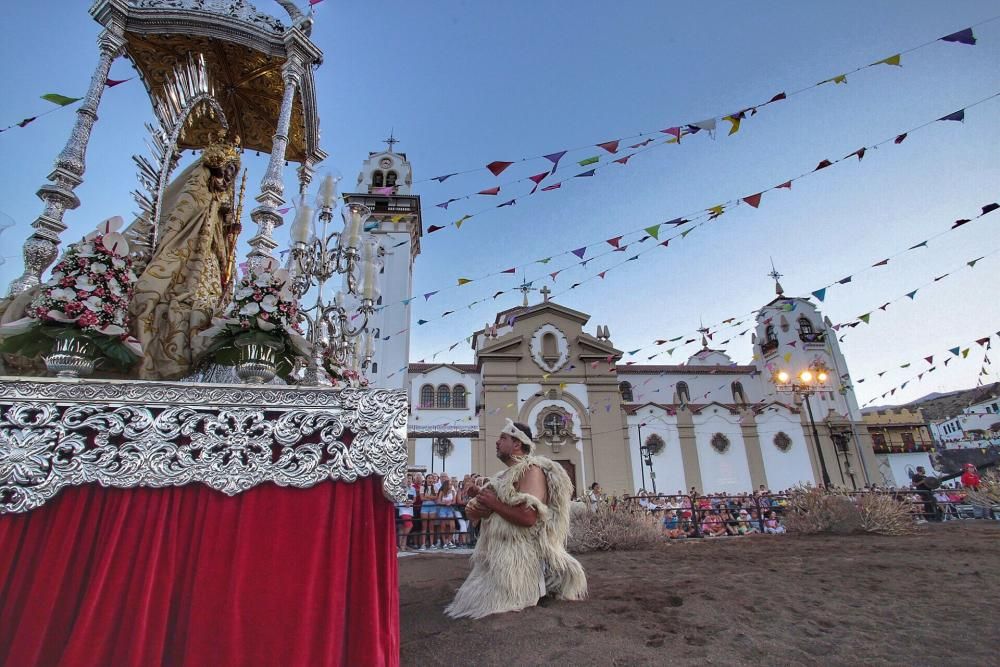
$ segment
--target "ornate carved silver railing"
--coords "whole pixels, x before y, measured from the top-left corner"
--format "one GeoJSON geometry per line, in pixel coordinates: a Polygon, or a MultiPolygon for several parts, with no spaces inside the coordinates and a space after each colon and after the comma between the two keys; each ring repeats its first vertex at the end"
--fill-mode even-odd
{"type": "Polygon", "coordinates": [[[111,487],[168,487],[200,482],[231,496],[265,482],[304,488],[329,480],[350,482],[372,475],[382,476],[384,496],[394,501],[405,498],[407,407],[404,390],[343,390],[120,381],[29,380],[0,377],[0,514],[29,511],[45,503],[66,487],[95,483],[111,487]]]}

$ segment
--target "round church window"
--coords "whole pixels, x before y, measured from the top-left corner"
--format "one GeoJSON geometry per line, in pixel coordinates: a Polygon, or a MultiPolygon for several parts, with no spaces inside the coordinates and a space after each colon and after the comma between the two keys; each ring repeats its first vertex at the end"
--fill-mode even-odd
{"type": "Polygon", "coordinates": [[[730,442],[727,436],[721,433],[716,433],[711,440],[712,447],[719,453],[724,453],[730,448],[730,442]]]}
{"type": "Polygon", "coordinates": [[[774,437],[773,441],[775,446],[782,452],[787,452],[791,448],[792,442],[789,436],[783,432],[778,432],[774,437]]]}

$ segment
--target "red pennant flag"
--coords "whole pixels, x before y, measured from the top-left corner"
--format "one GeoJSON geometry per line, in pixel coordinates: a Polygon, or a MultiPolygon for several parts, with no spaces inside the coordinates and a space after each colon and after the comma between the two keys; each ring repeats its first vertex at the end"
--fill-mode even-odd
{"type": "Polygon", "coordinates": [[[762,197],[762,193],[758,193],[753,195],[743,198],[743,201],[754,208],[758,208],[762,197]]]}
{"type": "Polygon", "coordinates": [[[548,171],[527,177],[536,184],[535,185],[529,194],[533,194],[538,188],[538,186],[543,179],[549,175],[548,171]]]}
{"type": "Polygon", "coordinates": [[[500,191],[500,185],[492,188],[481,190],[476,194],[483,195],[498,195],[500,191]]]}
{"type": "Polygon", "coordinates": [[[549,274],[553,281],[554,283],[556,280],[556,276],[562,271],[560,270],[549,274]]]}
{"type": "Polygon", "coordinates": [[[866,149],[867,148],[863,147],[845,156],[845,159],[852,156],[857,156],[858,160],[861,161],[866,153],[866,149]]]}
{"type": "Polygon", "coordinates": [[[111,88],[131,80],[135,77],[131,77],[123,80],[115,80],[108,78],[105,83],[106,87],[111,88]]]}
{"type": "Polygon", "coordinates": [[[444,228],[443,226],[442,226],[433,225],[428,228],[428,233],[432,233],[440,230],[444,228]]]}
{"type": "Polygon", "coordinates": [[[872,267],[884,266],[888,264],[889,260],[888,258],[887,258],[872,265],[872,267]]]}
{"type": "Polygon", "coordinates": [[[970,220],[968,219],[961,219],[955,221],[951,229],[954,229],[970,222],[970,220]]]}
{"type": "Polygon", "coordinates": [[[792,187],[792,182],[791,180],[777,186],[776,185],[776,189],[781,188],[789,189],[789,191],[792,187]]]}
{"type": "Polygon", "coordinates": [[[555,184],[544,187],[541,191],[546,192],[546,191],[550,191],[558,189],[561,187],[561,182],[555,184]]]}
{"type": "Polygon", "coordinates": [[[603,271],[598,274],[598,276],[602,279],[606,278],[605,277],[606,271],[603,271]]]}
{"type": "Polygon", "coordinates": [[[989,336],[982,338],[975,341],[975,342],[981,346],[988,344],[990,340],[989,336]]]}
{"type": "Polygon", "coordinates": [[[631,155],[628,155],[621,158],[615,160],[612,162],[618,163],[624,165],[626,165],[628,160],[630,159],[631,155]]]}
{"type": "Polygon", "coordinates": [[[506,274],[512,274],[516,273],[516,267],[502,271],[501,273],[506,274]]]}
{"type": "Polygon", "coordinates": [[[668,247],[669,241],[669,239],[668,239],[659,243],[659,245],[666,247],[668,247]]]}
{"type": "Polygon", "coordinates": [[[679,143],[681,136],[681,127],[671,127],[660,131],[673,136],[677,139],[679,143]]]}
{"type": "Polygon", "coordinates": [[[618,248],[620,240],[624,237],[619,236],[609,239],[607,239],[606,242],[615,248],[618,248]]]}
{"type": "Polygon", "coordinates": [[[23,128],[25,127],[32,122],[38,118],[36,117],[28,117],[17,123],[17,127],[23,128]]]}
{"type": "Polygon", "coordinates": [[[933,364],[933,355],[923,358],[930,364],[933,364]]]}
{"type": "Polygon", "coordinates": [[[832,164],[829,160],[823,159],[817,166],[813,171],[817,171],[828,167],[832,165],[832,164]]]}
{"type": "Polygon", "coordinates": [[[512,162],[500,161],[493,161],[485,167],[495,176],[498,176],[506,169],[513,164],[512,162]]]}
{"type": "Polygon", "coordinates": [[[772,97],[768,102],[768,104],[771,103],[778,101],[787,99],[786,96],[785,92],[781,92],[772,97]]]}
{"type": "Polygon", "coordinates": [[[619,144],[619,140],[614,140],[595,145],[613,154],[617,152],[619,144]]]}
{"type": "Polygon", "coordinates": [[[907,137],[907,133],[904,133],[899,135],[894,139],[894,143],[898,145],[902,143],[907,137]]]}

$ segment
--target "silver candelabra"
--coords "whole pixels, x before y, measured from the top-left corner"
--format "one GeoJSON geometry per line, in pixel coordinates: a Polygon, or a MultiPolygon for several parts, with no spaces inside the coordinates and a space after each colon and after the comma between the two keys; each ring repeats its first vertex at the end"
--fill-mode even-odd
{"type": "Polygon", "coordinates": [[[379,295],[378,279],[383,252],[374,236],[363,231],[372,212],[358,202],[343,206],[344,228],[338,232],[329,230],[336,204],[336,180],[330,175],[322,183],[318,199],[320,234],[312,230],[312,209],[301,200],[292,228],[289,267],[292,290],[300,301],[315,286],[316,302],[308,307],[300,306],[300,314],[307,324],[307,339],[311,346],[312,352],[301,384],[314,386],[331,382],[323,360],[328,360],[340,376],[346,371],[362,372],[372,363],[377,330],[370,330],[368,324],[379,295]],[[328,280],[339,273],[345,276],[346,293],[338,291],[331,303],[326,300],[325,287],[328,280]],[[360,305],[350,310],[346,302],[351,297],[360,299],[360,305]]]}

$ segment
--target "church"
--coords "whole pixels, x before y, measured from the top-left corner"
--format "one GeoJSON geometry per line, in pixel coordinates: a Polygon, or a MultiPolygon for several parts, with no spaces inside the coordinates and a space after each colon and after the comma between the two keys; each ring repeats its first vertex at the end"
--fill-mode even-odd
{"type": "Polygon", "coordinates": [[[723,350],[709,347],[709,330],[702,330],[701,348],[682,364],[646,365],[622,361],[623,352],[615,347],[608,325],[590,326],[590,315],[551,300],[543,287],[541,302],[529,306],[527,286],[523,305],[497,313],[494,322],[471,334],[473,364],[409,363],[409,326],[413,268],[420,251],[421,226],[419,197],[411,195],[412,168],[405,154],[394,152],[391,141],[387,150],[371,153],[358,174],[357,193],[345,195],[346,201],[360,201],[373,210],[382,247],[386,249],[384,303],[403,305],[378,311],[374,323],[382,336],[368,377],[374,386],[407,389],[410,400],[408,455],[410,468],[454,474],[493,474],[501,468],[493,446],[507,417],[530,426],[541,453],[565,467],[579,495],[595,481],[609,494],[633,493],[641,489],[663,493],[684,491],[740,493],[763,487],[778,491],[800,484],[828,484],[852,490],[891,482],[883,478],[852,387],[848,367],[829,322],[810,299],[786,296],[775,274],[775,297],[756,312],[752,364],[738,366],[723,350]]]}

